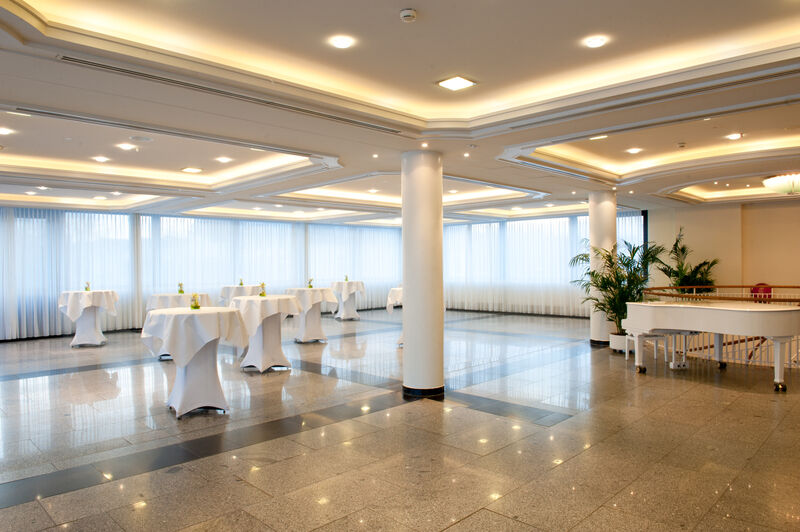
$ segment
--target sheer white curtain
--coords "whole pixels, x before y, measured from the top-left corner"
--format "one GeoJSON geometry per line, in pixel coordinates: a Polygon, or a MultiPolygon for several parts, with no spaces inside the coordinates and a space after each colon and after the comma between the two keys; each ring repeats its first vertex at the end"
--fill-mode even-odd
{"type": "Polygon", "coordinates": [[[115,318],[103,313],[102,326],[108,330],[140,327],[139,313],[134,306],[134,270],[131,225],[129,215],[14,208],[0,208],[0,280],[2,284],[2,315],[0,321],[0,339],[10,339],[51,335],[68,334],[74,331],[74,325],[57,310],[58,295],[65,290],[80,290],[88,280],[95,289],[115,289],[120,297],[115,318]]]}
{"type": "Polygon", "coordinates": [[[364,281],[365,293],[357,298],[357,308],[376,308],[385,306],[389,289],[400,285],[402,281],[401,232],[400,228],[393,228],[308,224],[307,275],[314,279],[314,286],[328,286],[334,281],[343,280],[346,274],[350,280],[364,281]]]}

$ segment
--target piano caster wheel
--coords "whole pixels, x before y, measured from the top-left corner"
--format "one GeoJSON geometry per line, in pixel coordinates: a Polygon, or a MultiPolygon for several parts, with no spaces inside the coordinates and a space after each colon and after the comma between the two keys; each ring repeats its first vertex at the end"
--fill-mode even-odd
{"type": "Polygon", "coordinates": [[[646,372],[646,367],[644,366],[636,366],[636,372],[641,374],[645,374],[646,372]]]}
{"type": "Polygon", "coordinates": [[[775,383],[774,387],[774,391],[779,392],[786,392],[787,390],[785,383],[775,383]]]}
{"type": "Polygon", "coordinates": [[[719,362],[718,367],[718,369],[723,370],[725,370],[727,367],[727,362],[721,361],[723,362],[719,362]]]}

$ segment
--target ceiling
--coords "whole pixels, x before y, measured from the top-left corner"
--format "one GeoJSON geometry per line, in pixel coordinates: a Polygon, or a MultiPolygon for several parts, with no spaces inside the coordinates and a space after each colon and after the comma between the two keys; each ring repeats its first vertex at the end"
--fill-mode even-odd
{"type": "Polygon", "coordinates": [[[408,150],[429,149],[443,154],[445,218],[452,221],[523,218],[583,211],[590,191],[616,189],[621,207],[652,208],[681,204],[775,200],[795,201],[761,187],[763,177],[800,171],[800,4],[797,0],[636,2],[622,0],[559,2],[442,0],[417,6],[417,21],[402,23],[399,14],[408,2],[355,0],[270,1],[229,0],[223,10],[215,0],[178,1],[0,0],[0,204],[287,220],[395,225],[400,214],[400,156],[408,150]],[[478,83],[457,93],[440,87],[437,82],[457,74],[478,83]],[[337,33],[353,36],[355,44],[349,49],[334,49],[326,40],[337,33]],[[588,48],[580,40],[596,34],[608,37],[604,47],[588,48]]]}

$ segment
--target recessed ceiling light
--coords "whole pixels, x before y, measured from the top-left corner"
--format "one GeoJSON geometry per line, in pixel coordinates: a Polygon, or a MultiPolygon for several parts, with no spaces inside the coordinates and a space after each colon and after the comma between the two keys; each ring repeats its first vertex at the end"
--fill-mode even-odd
{"type": "Polygon", "coordinates": [[[718,185],[718,181],[714,181],[713,185],[714,183],[714,185],[718,185]]]}
{"type": "Polygon", "coordinates": [[[746,188],[749,188],[751,185],[750,184],[746,184],[746,188]]]}
{"type": "Polygon", "coordinates": [[[26,117],[30,117],[32,115],[28,114],[19,112],[11,111],[6,111],[7,114],[18,116],[26,117]]]}
{"type": "Polygon", "coordinates": [[[202,169],[193,167],[188,167],[184,168],[180,171],[187,173],[201,173],[202,171],[202,169]]]}
{"type": "Polygon", "coordinates": [[[726,183],[725,186],[728,187],[731,185],[728,183],[726,183]]]}
{"type": "Polygon", "coordinates": [[[326,209],[324,208],[318,208],[315,210],[319,211],[323,211],[326,209]]]}
{"type": "Polygon", "coordinates": [[[377,158],[380,156],[376,153],[373,153],[372,156],[372,158],[377,158]]]}
{"type": "Polygon", "coordinates": [[[137,148],[137,146],[129,143],[120,143],[115,146],[119,148],[126,151],[132,150],[137,148]]]}
{"type": "Polygon", "coordinates": [[[552,203],[548,203],[544,205],[547,207],[553,207],[556,205],[552,203]]]}
{"type": "Polygon", "coordinates": [[[221,163],[228,163],[232,161],[233,159],[229,157],[224,156],[220,156],[220,157],[215,158],[215,160],[221,163]]]}
{"type": "Polygon", "coordinates": [[[259,211],[263,208],[261,207],[253,207],[253,210],[259,211]]]}
{"type": "Polygon", "coordinates": [[[580,42],[585,46],[591,48],[598,48],[603,46],[609,42],[609,37],[605,35],[593,35],[584,38],[580,42]]]}
{"type": "Polygon", "coordinates": [[[615,185],[613,188],[612,186],[612,191],[616,191],[617,189],[617,188],[615,185]]]}
{"type": "Polygon", "coordinates": [[[576,191],[574,190],[572,191],[571,192],[572,195],[576,195],[576,191]]]}
{"type": "Polygon", "coordinates": [[[373,189],[369,189],[368,192],[373,194],[378,192],[380,190],[376,189],[372,188],[373,189]]]}
{"type": "Polygon", "coordinates": [[[635,191],[631,190],[630,189],[629,194],[634,194],[634,192],[635,191]]]}
{"type": "Polygon", "coordinates": [[[608,135],[597,135],[599,136],[590,137],[589,141],[590,140],[600,140],[608,138],[608,135]]]}
{"type": "Polygon", "coordinates": [[[45,186],[37,186],[36,188],[43,191],[46,190],[48,190],[49,187],[45,186]]]}
{"type": "Polygon", "coordinates": [[[339,49],[346,49],[354,45],[356,40],[352,37],[347,35],[336,35],[328,38],[328,43],[332,46],[339,49]]]}
{"type": "Polygon", "coordinates": [[[252,148],[248,148],[252,151],[262,152],[265,151],[264,149],[251,147],[252,148]]]}
{"type": "Polygon", "coordinates": [[[511,208],[511,210],[516,211],[522,210],[522,208],[518,206],[515,206],[511,208]]]}
{"type": "Polygon", "coordinates": [[[8,135],[14,133],[15,131],[11,129],[4,127],[0,127],[0,135],[8,135]]]}
{"type": "Polygon", "coordinates": [[[38,194],[34,191],[26,191],[25,194],[28,195],[35,195],[38,194]]]}
{"type": "Polygon", "coordinates": [[[704,120],[702,121],[710,121],[711,119],[711,117],[707,117],[702,119],[704,120]]]}
{"type": "Polygon", "coordinates": [[[107,198],[108,197],[98,195],[93,197],[94,200],[106,200],[107,198]]]}
{"type": "Polygon", "coordinates": [[[112,191],[111,194],[115,196],[120,196],[122,193],[119,191],[112,191]]]}
{"type": "Polygon", "coordinates": [[[468,152],[466,152],[462,155],[466,158],[468,158],[470,155],[470,153],[468,152]]]}
{"type": "Polygon", "coordinates": [[[738,133],[733,133],[725,136],[725,138],[729,139],[730,140],[737,140],[741,139],[743,135],[742,134],[737,132],[738,133]]]}
{"type": "Polygon", "coordinates": [[[459,76],[456,76],[439,82],[437,84],[452,91],[456,91],[464,89],[472,86],[476,84],[475,82],[459,76]]]}
{"type": "Polygon", "coordinates": [[[275,204],[274,206],[277,208],[281,208],[284,206],[281,204],[275,204]]]}
{"type": "Polygon", "coordinates": [[[447,192],[451,194],[455,194],[459,191],[455,189],[452,189],[447,192]]]}
{"type": "Polygon", "coordinates": [[[628,153],[633,154],[637,154],[643,151],[643,149],[642,148],[634,147],[635,148],[630,148],[626,150],[624,150],[628,153]]]}
{"type": "Polygon", "coordinates": [[[421,142],[421,146],[422,148],[426,148],[428,147],[428,143],[427,142],[423,142],[422,144],[421,142]]]}
{"type": "Polygon", "coordinates": [[[91,158],[97,162],[103,163],[108,161],[111,160],[107,157],[103,156],[95,156],[91,158]]]}

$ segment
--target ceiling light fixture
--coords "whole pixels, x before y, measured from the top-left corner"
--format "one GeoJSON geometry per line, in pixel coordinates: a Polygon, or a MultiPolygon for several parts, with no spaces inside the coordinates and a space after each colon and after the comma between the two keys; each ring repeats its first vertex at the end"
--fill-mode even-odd
{"type": "Polygon", "coordinates": [[[468,152],[466,152],[462,155],[466,158],[468,158],[470,155],[470,153],[468,152]]]}
{"type": "Polygon", "coordinates": [[[452,189],[447,192],[451,194],[455,194],[459,191],[455,189],[452,189]]]}
{"type": "Polygon", "coordinates": [[[108,197],[98,195],[93,197],[94,200],[106,200],[107,198],[108,197]]]}
{"type": "Polygon", "coordinates": [[[284,206],[281,204],[275,204],[274,206],[277,208],[281,208],[284,206]]]}
{"type": "Polygon", "coordinates": [[[372,156],[372,158],[377,158],[380,156],[376,153],[373,153],[372,156]]]}
{"type": "Polygon", "coordinates": [[[346,49],[352,47],[355,43],[355,38],[347,35],[335,35],[328,38],[328,43],[332,46],[339,49],[346,49]]]}
{"type": "Polygon", "coordinates": [[[643,149],[642,148],[634,147],[632,148],[626,149],[625,151],[630,154],[637,154],[643,151],[643,149]]]}
{"type": "Polygon", "coordinates": [[[572,195],[576,195],[576,191],[574,190],[572,191],[571,192],[572,195]]]}
{"type": "Polygon", "coordinates": [[[616,191],[617,189],[617,188],[615,185],[613,188],[612,186],[612,191],[616,191]]]}
{"type": "Polygon", "coordinates": [[[36,188],[43,191],[46,190],[48,190],[49,187],[45,186],[37,186],[36,188]]]}
{"type": "Polygon", "coordinates": [[[137,146],[129,143],[120,143],[115,146],[125,151],[128,151],[139,148],[137,146]]]}
{"type": "Polygon", "coordinates": [[[592,48],[598,48],[603,46],[609,42],[609,37],[605,35],[593,35],[584,38],[580,41],[585,47],[592,48]]]}
{"type": "Polygon", "coordinates": [[[11,129],[4,127],[0,127],[0,135],[8,135],[14,133],[15,133],[15,131],[11,129]]]}
{"type": "Polygon", "coordinates": [[[259,211],[263,208],[261,207],[253,207],[253,210],[259,211]]]}
{"type": "Polygon", "coordinates": [[[220,157],[215,158],[215,160],[221,163],[228,163],[232,161],[233,159],[229,157],[224,156],[220,156],[220,157]]]}
{"type": "Polygon", "coordinates": [[[91,158],[97,162],[102,163],[106,162],[110,160],[108,157],[102,156],[95,156],[91,158]]]}
{"type": "Polygon", "coordinates": [[[743,135],[744,134],[736,132],[738,133],[733,133],[725,136],[726,139],[731,140],[738,140],[742,138],[743,135]]]}
{"type": "Polygon", "coordinates": [[[470,87],[476,85],[475,82],[465,78],[458,76],[457,76],[438,82],[441,87],[454,91],[462,90],[470,87]]]}
{"type": "Polygon", "coordinates": [[[522,207],[516,206],[515,206],[510,209],[513,211],[518,211],[522,210],[522,207]]]}
{"type": "Polygon", "coordinates": [[[634,194],[634,191],[633,190],[629,190],[628,194],[629,193],[630,194],[634,194]]]}
{"type": "Polygon", "coordinates": [[[368,189],[368,192],[372,194],[376,193],[380,190],[376,189],[372,188],[373,189],[368,189]]]}
{"type": "Polygon", "coordinates": [[[791,195],[795,195],[800,193],[800,173],[794,173],[771,177],[763,180],[762,184],[766,187],[776,192],[791,195]]]}
{"type": "Polygon", "coordinates": [[[718,181],[714,181],[713,183],[714,185],[718,185],[718,181]]]}
{"type": "Polygon", "coordinates": [[[428,147],[428,143],[426,142],[422,142],[421,145],[422,148],[426,148],[428,147]]]}
{"type": "Polygon", "coordinates": [[[181,169],[182,172],[195,174],[197,173],[201,173],[203,169],[192,167],[188,167],[181,169]]]}
{"type": "Polygon", "coordinates": [[[25,194],[28,195],[35,195],[38,194],[34,191],[26,191],[25,194]]]}
{"type": "Polygon", "coordinates": [[[546,206],[544,207],[553,207],[556,205],[552,203],[548,203],[544,205],[546,206]]]}
{"type": "Polygon", "coordinates": [[[122,195],[122,192],[118,191],[112,191],[111,194],[115,196],[119,196],[122,195]]]}
{"type": "Polygon", "coordinates": [[[318,211],[323,211],[326,209],[324,208],[320,208],[322,207],[315,209],[318,211]]]}
{"type": "Polygon", "coordinates": [[[589,141],[590,140],[600,140],[608,138],[608,135],[597,135],[599,136],[590,137],[589,141]]]}
{"type": "Polygon", "coordinates": [[[28,114],[19,112],[11,111],[6,111],[7,114],[24,117],[29,117],[32,115],[28,114]]]}

